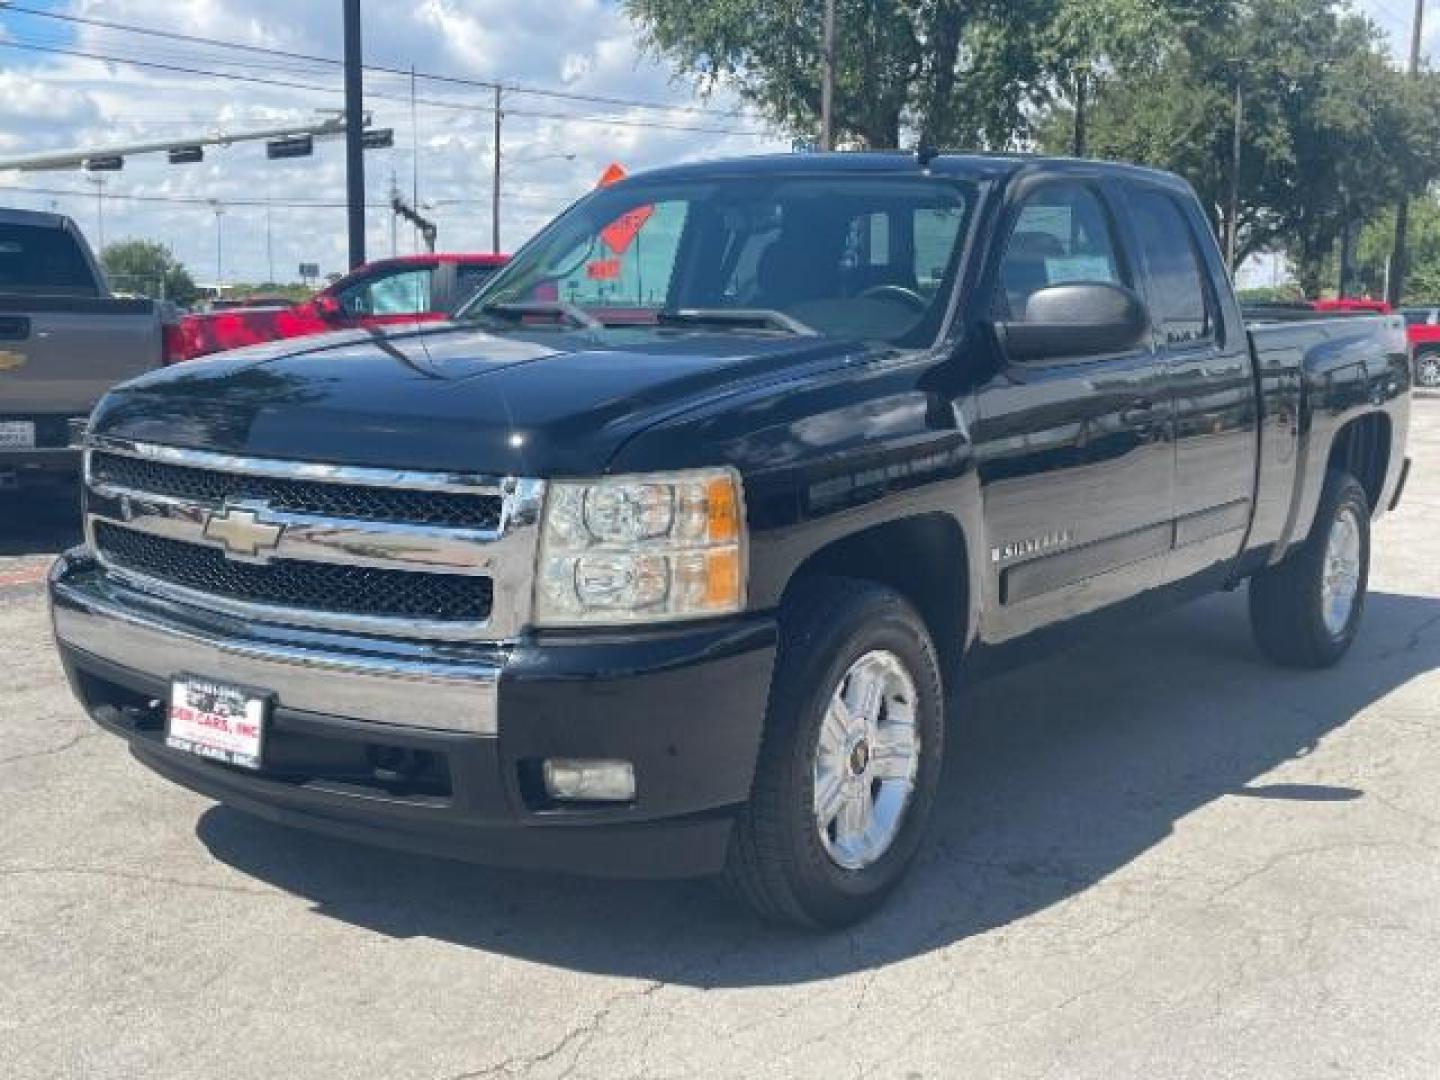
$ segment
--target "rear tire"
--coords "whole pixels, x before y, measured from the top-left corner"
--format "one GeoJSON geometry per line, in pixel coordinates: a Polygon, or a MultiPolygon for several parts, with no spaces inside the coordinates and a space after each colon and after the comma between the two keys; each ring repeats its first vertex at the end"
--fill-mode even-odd
{"type": "Polygon", "coordinates": [[[765,919],[806,928],[838,928],[854,923],[877,909],[902,878],[918,849],[936,795],[943,758],[943,690],[937,655],[923,620],[902,596],[880,585],[846,578],[820,578],[798,584],[782,609],[780,645],[751,799],[737,821],[723,878],[730,892],[765,919]]]}
{"type": "Polygon", "coordinates": [[[1371,508],[1362,485],[1346,472],[1330,470],[1309,538],[1277,565],[1257,573],[1250,583],[1250,611],[1253,633],[1264,655],[1280,665],[1302,668],[1326,668],[1338,662],[1354,643],[1364,612],[1368,586],[1371,508]]]}

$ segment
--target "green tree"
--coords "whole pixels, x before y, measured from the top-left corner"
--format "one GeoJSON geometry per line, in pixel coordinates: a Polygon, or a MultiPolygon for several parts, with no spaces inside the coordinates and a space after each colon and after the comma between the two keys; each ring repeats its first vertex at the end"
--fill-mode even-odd
{"type": "Polygon", "coordinates": [[[107,245],[101,253],[100,260],[112,288],[118,291],[138,293],[156,299],[167,299],[183,305],[193,302],[199,296],[199,290],[185,266],[177,260],[167,246],[156,242],[133,239],[107,245]]]}
{"type": "MultiPolygon", "coordinates": [[[[1183,26],[1144,78],[1113,79],[1098,87],[1092,110],[1092,150],[1099,156],[1143,162],[1178,171],[1194,184],[1219,236],[1228,226],[1237,80],[1245,97],[1238,222],[1240,257],[1281,246],[1288,250],[1307,291],[1318,294],[1347,222],[1357,226],[1406,193],[1421,191],[1440,173],[1440,90],[1434,78],[1409,81],[1391,66],[1376,26],[1331,0],[1267,0],[1263,3],[1237,3],[1228,17],[1213,17],[1183,26]]],[[[1053,119],[1044,134],[1052,149],[1062,146],[1068,129],[1053,119]]]]}
{"type": "MultiPolygon", "coordinates": [[[[1031,122],[1031,107],[1044,80],[1037,27],[1045,25],[1055,0],[837,0],[835,124],[840,144],[866,148],[895,148],[905,136],[935,144],[1001,148],[1010,146],[1031,122]]],[[[707,92],[722,84],[732,88],[777,127],[800,139],[816,139],[820,125],[822,2],[814,0],[625,0],[625,9],[641,28],[646,46],[707,92]]]]}
{"type": "MultiPolygon", "coordinates": [[[[1440,202],[1433,193],[1411,202],[1407,244],[1411,267],[1406,279],[1404,303],[1440,303],[1440,202]]],[[[1356,245],[1355,278],[1361,288],[1376,296],[1382,295],[1394,239],[1394,212],[1390,210],[1371,219],[1360,232],[1356,245]]],[[[1332,260],[1328,269],[1333,276],[1338,271],[1332,260]]]]}

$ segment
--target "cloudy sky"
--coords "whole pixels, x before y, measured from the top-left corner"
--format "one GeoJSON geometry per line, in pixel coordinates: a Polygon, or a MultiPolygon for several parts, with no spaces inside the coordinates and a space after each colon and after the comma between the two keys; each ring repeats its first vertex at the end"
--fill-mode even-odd
{"type": "MultiPolygon", "coordinates": [[[[366,62],[390,68],[487,80],[569,96],[512,93],[505,98],[503,242],[511,248],[589,186],[611,160],[633,170],[675,160],[783,149],[789,146],[722,94],[703,102],[638,52],[635,31],[612,0],[364,0],[366,62]]],[[[341,50],[340,0],[12,0],[8,10],[0,0],[0,157],[301,123],[342,105],[339,68],[331,64],[124,32],[87,22],[45,17],[44,12],[321,57],[337,57],[341,50]]],[[[206,282],[217,276],[217,216],[209,200],[219,201],[220,274],[227,280],[263,280],[272,264],[279,279],[292,280],[300,261],[317,262],[325,272],[344,268],[344,212],[343,199],[343,147],[334,140],[320,142],[312,159],[270,162],[259,143],[210,150],[203,165],[171,166],[159,155],[131,158],[122,172],[105,174],[104,239],[139,236],[164,240],[206,282]]],[[[441,247],[453,250],[488,250],[492,91],[419,77],[412,123],[410,76],[371,72],[365,83],[375,126],[395,129],[395,148],[366,153],[369,202],[384,204],[393,179],[408,197],[418,172],[418,194],[440,226],[441,247]]],[[[76,217],[95,241],[102,216],[95,185],[81,172],[0,172],[0,204],[58,210],[76,217]]],[[[1407,40],[1412,0],[1364,0],[1360,5],[1399,42],[1407,40]]],[[[368,214],[370,255],[390,254],[392,215],[377,206],[368,214]]],[[[1440,47],[1440,0],[1432,0],[1430,45],[1440,47]]],[[[400,227],[393,241],[401,253],[413,249],[413,233],[400,227]]]]}

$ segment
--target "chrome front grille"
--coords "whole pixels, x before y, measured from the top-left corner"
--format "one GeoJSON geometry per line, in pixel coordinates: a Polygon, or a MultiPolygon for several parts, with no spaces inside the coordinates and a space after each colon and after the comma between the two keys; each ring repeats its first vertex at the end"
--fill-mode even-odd
{"type": "Polygon", "coordinates": [[[543,483],[522,479],[331,466],[240,457],[107,439],[91,440],[86,454],[88,540],[108,572],[136,588],[203,609],[280,624],[421,639],[500,641],[513,639],[527,624],[543,483]]]}
{"type": "Polygon", "coordinates": [[[219,505],[227,501],[258,500],[279,511],[358,520],[493,531],[499,524],[503,498],[498,494],[400,488],[318,481],[180,465],[108,452],[95,452],[90,461],[91,477],[97,484],[219,505]]]}
{"type": "Polygon", "coordinates": [[[232,560],[217,548],[163,537],[101,521],[95,527],[95,545],[115,567],[171,582],[189,589],[240,602],[300,608],[311,612],[450,622],[483,622],[490,617],[493,582],[483,577],[388,570],[366,566],[314,563],[285,559],[256,564],[232,560]]]}

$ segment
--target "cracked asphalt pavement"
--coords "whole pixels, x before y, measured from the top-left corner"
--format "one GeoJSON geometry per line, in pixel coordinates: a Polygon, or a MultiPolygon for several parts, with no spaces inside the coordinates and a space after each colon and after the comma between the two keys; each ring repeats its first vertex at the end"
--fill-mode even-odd
{"type": "Polygon", "coordinates": [[[1285,1077],[1426,1078],[1440,1076],[1440,564],[1440,400],[1416,402],[1415,471],[1402,511],[1378,527],[1368,622],[1353,656],[1334,672],[1297,674],[1267,667],[1250,644],[1242,594],[1217,597],[962,693],[941,808],[922,858],[889,908],[853,933],[817,938],[760,927],[700,883],[604,883],[485,870],[316,838],[244,817],[165,783],[130,760],[119,741],[95,733],[67,693],[48,636],[39,573],[75,532],[69,498],[0,502],[0,637],[7,651],[0,691],[0,1059],[5,1077],[287,1078],[638,1077],[1150,1078],[1285,1077]]]}

